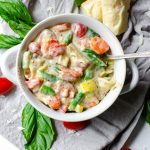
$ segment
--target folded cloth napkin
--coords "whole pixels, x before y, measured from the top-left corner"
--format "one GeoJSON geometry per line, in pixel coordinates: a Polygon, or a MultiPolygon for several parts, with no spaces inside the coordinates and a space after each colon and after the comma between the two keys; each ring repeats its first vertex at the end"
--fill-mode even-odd
{"type": "MultiPolygon", "coordinates": [[[[101,115],[91,120],[90,125],[86,129],[79,131],[75,133],[65,129],[60,121],[55,121],[55,125],[57,129],[58,135],[56,142],[53,145],[51,149],[54,150],[85,150],[99,150],[104,149],[119,150],[122,146],[132,131],[140,115],[145,96],[150,84],[150,68],[149,70],[150,63],[150,59],[146,58],[138,59],[135,61],[139,69],[140,73],[140,79],[139,83],[135,89],[131,92],[127,94],[120,96],[114,104],[105,112],[101,115]]],[[[129,28],[123,37],[121,42],[124,49],[125,53],[148,50],[150,41],[150,10],[149,12],[150,0],[138,0],[131,8],[129,28]]],[[[21,132],[21,111],[26,101],[19,88],[17,86],[11,93],[6,96],[0,96],[0,133],[10,141],[16,145],[19,149],[23,149],[24,141],[21,132]]],[[[74,0],[36,0],[31,1],[27,0],[24,0],[24,2],[29,9],[35,21],[38,22],[49,16],[62,13],[77,12],[77,8],[74,7],[74,0]]],[[[0,25],[3,33],[13,34],[9,28],[4,21],[0,21],[0,25]]],[[[12,67],[14,67],[14,59],[9,61],[13,62],[12,63],[12,67]]]]}

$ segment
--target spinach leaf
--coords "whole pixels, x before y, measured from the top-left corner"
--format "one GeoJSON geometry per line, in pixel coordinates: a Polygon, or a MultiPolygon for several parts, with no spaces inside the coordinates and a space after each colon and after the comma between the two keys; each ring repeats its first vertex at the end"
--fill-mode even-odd
{"type": "Polygon", "coordinates": [[[26,128],[23,131],[23,136],[24,134],[27,143],[25,145],[25,149],[27,150],[40,149],[45,150],[49,150],[53,143],[55,139],[56,134],[51,122],[50,118],[42,114],[35,109],[29,104],[27,104],[24,108],[22,114],[22,124],[23,128],[26,128]]]}
{"type": "Polygon", "coordinates": [[[0,48],[9,48],[20,43],[21,43],[22,39],[23,38],[18,38],[13,36],[3,35],[5,34],[0,34],[0,48]]]}
{"type": "Polygon", "coordinates": [[[86,54],[87,58],[90,58],[88,59],[92,61],[90,62],[92,62],[96,65],[100,67],[104,67],[107,65],[98,57],[100,56],[93,51],[93,50],[87,48],[82,51],[86,54]]]}
{"type": "Polygon", "coordinates": [[[85,0],[75,0],[75,3],[77,7],[80,7],[81,5],[85,0]]]}

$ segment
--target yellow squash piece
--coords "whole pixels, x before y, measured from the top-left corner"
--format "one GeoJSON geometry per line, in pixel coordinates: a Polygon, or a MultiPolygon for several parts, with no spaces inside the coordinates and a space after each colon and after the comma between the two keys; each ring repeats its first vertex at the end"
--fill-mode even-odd
{"type": "Polygon", "coordinates": [[[75,111],[79,113],[82,112],[83,112],[83,106],[78,104],[77,105],[75,109],[75,111]]]}
{"type": "Polygon", "coordinates": [[[84,93],[90,92],[96,90],[97,88],[96,82],[92,79],[90,80],[88,80],[81,83],[80,86],[81,92],[84,93]]]}
{"type": "Polygon", "coordinates": [[[115,35],[119,35],[124,32],[125,32],[128,27],[128,12],[130,5],[130,0],[101,0],[103,18],[103,22],[115,35]]]}
{"type": "Polygon", "coordinates": [[[88,15],[100,21],[102,21],[102,11],[101,4],[101,0],[89,0],[85,1],[83,4],[82,2],[81,8],[83,11],[84,12],[88,15]]]}

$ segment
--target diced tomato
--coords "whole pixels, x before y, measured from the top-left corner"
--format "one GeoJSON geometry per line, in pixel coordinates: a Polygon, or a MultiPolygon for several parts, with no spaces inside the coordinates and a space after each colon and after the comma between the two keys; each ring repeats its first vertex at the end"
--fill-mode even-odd
{"type": "Polygon", "coordinates": [[[110,48],[107,42],[101,38],[99,37],[93,37],[91,40],[90,46],[92,50],[93,50],[98,54],[102,54],[106,53],[109,49],[110,48]]]}
{"type": "Polygon", "coordinates": [[[127,147],[124,147],[120,150],[131,150],[131,149],[127,147]]]}
{"type": "Polygon", "coordinates": [[[79,23],[75,23],[72,25],[72,29],[77,36],[81,38],[82,37],[85,35],[88,29],[85,25],[79,23]]]}
{"type": "Polygon", "coordinates": [[[64,127],[65,127],[72,130],[80,130],[86,127],[89,123],[89,121],[83,121],[81,122],[63,122],[64,127]]]}
{"type": "Polygon", "coordinates": [[[0,95],[2,95],[8,93],[14,86],[14,84],[6,78],[2,77],[0,79],[0,95]]]}

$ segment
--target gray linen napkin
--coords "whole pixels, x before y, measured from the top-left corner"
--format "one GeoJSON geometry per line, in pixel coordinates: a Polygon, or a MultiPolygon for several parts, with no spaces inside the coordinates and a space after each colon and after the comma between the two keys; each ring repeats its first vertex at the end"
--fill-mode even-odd
{"type": "MultiPolygon", "coordinates": [[[[145,96],[147,91],[149,87],[150,74],[149,69],[150,63],[150,59],[146,58],[135,60],[140,72],[140,81],[137,87],[131,92],[125,95],[119,97],[117,101],[113,104],[111,108],[98,117],[92,119],[90,125],[85,129],[78,132],[74,133],[68,130],[64,129],[62,123],[58,121],[55,121],[56,129],[57,127],[58,136],[56,141],[52,147],[52,150],[91,150],[109,149],[116,150],[120,149],[131,132],[140,115],[145,96]],[[113,142],[119,135],[121,140],[116,140],[114,144],[113,142]]],[[[150,0],[138,0],[133,6],[131,10],[130,23],[129,29],[124,35],[122,39],[122,45],[126,53],[137,51],[149,50],[150,36],[150,13],[149,8],[150,4],[150,0]]],[[[21,110],[26,102],[20,91],[20,89],[16,88],[10,94],[5,97],[0,97],[0,134],[1,134],[13,143],[22,150],[24,141],[20,140],[23,138],[21,134],[20,128],[17,126],[21,126],[21,110]]],[[[74,9],[73,0],[32,0],[29,4],[29,0],[24,0],[30,11],[33,16],[34,20],[38,22],[49,16],[62,13],[77,12],[77,9],[74,9]]]]}

